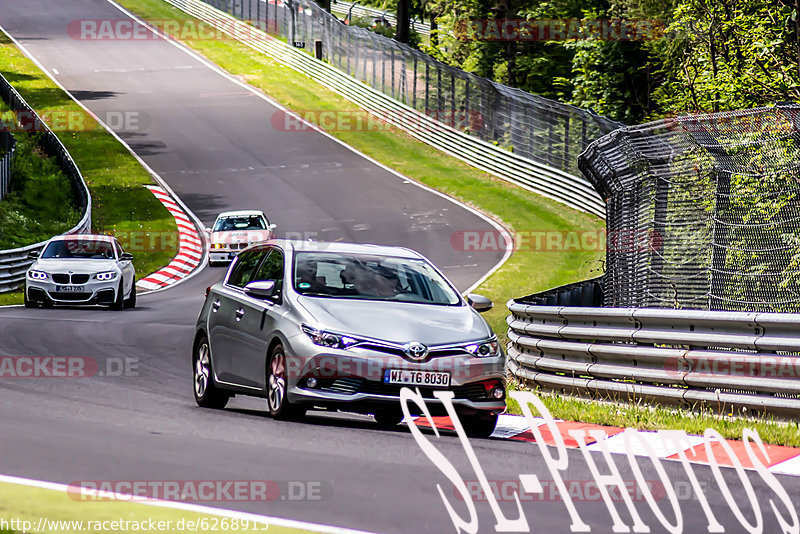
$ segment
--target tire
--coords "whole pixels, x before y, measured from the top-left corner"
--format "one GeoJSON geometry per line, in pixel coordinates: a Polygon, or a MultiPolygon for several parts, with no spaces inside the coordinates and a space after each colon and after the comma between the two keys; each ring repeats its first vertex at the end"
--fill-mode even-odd
{"type": "Polygon", "coordinates": [[[496,427],[499,416],[498,414],[477,414],[479,415],[462,416],[461,421],[462,425],[467,436],[477,438],[486,438],[490,437],[496,427]]]}
{"type": "Polygon", "coordinates": [[[123,284],[121,280],[117,291],[115,300],[113,304],[111,304],[110,309],[116,311],[122,310],[124,306],[124,297],[123,284]]]}
{"type": "Polygon", "coordinates": [[[27,286],[24,290],[24,304],[25,308],[35,308],[36,304],[28,299],[28,293],[27,286]]]}
{"type": "Polygon", "coordinates": [[[229,399],[229,395],[217,387],[214,381],[214,377],[209,346],[207,338],[204,335],[195,345],[192,358],[193,370],[193,391],[195,400],[198,406],[205,408],[218,409],[223,409],[227,404],[229,399]]]}
{"type": "Polygon", "coordinates": [[[286,356],[282,344],[277,344],[272,350],[267,362],[266,373],[266,383],[267,405],[270,416],[276,419],[289,420],[302,418],[305,414],[306,410],[296,405],[289,404],[287,390],[286,356]]]}
{"type": "Polygon", "coordinates": [[[395,427],[402,421],[404,416],[401,410],[394,408],[388,408],[386,409],[377,410],[373,415],[377,423],[381,428],[390,429],[395,427]]]}
{"type": "Polygon", "coordinates": [[[129,298],[124,301],[124,308],[129,309],[134,309],[136,306],[136,287],[134,282],[129,298]]]}

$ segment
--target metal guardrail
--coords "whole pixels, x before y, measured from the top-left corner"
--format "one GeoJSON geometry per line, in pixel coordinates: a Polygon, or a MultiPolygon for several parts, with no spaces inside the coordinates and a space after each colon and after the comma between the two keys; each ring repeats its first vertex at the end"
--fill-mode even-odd
{"type": "MultiPolygon", "coordinates": [[[[27,120],[24,126],[26,130],[39,133],[40,137],[38,143],[42,150],[49,156],[55,158],[61,170],[67,175],[74,187],[83,215],[79,223],[66,233],[72,234],[89,232],[91,228],[91,195],[79,169],[66,149],[58,138],[4,77],[0,74],[0,97],[16,112],[25,116],[27,120]]],[[[0,251],[0,293],[9,291],[17,288],[24,282],[25,274],[32,261],[26,258],[30,251],[41,249],[45,242],[41,242],[20,248],[0,251]]]]}
{"type": "Polygon", "coordinates": [[[605,205],[599,195],[586,180],[518,155],[446,125],[380,92],[326,63],[279,40],[200,0],[164,0],[169,4],[211,25],[248,46],[301,73],[306,74],[325,87],[341,95],[380,119],[406,132],[413,137],[486,172],[541,195],[555,200],[575,209],[605,218],[605,205]]]}
{"type": "MultiPolygon", "coordinates": [[[[8,131],[0,131],[0,200],[2,200],[9,190],[11,173],[11,164],[15,150],[16,142],[13,136],[8,131]]],[[[3,126],[0,123],[0,128],[3,126]]]]}
{"type": "MultiPolygon", "coordinates": [[[[508,363],[510,372],[521,382],[564,394],[616,401],[643,401],[692,407],[700,405],[726,413],[747,411],[797,417],[800,413],[800,314],[632,308],[611,308],[541,305],[535,296],[510,301],[508,363]]],[[[566,294],[575,287],[567,286],[556,293],[566,294]]]]}
{"type": "MultiPolygon", "coordinates": [[[[333,1],[331,4],[331,13],[335,14],[341,17],[354,17],[375,19],[381,17],[387,20],[395,29],[397,25],[397,20],[395,15],[388,11],[348,2],[339,2],[333,1]]],[[[413,19],[410,25],[412,30],[424,35],[430,35],[431,29],[430,24],[425,22],[413,19]]]]}

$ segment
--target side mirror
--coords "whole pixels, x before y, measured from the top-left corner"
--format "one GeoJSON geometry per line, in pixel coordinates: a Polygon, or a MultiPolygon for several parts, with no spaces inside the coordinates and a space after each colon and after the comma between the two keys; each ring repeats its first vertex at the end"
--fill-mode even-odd
{"type": "Polygon", "coordinates": [[[268,226],[268,230],[270,231],[274,231],[277,227],[277,225],[275,224],[269,224],[268,226]]]}
{"type": "Polygon", "coordinates": [[[251,297],[263,300],[274,298],[276,291],[276,284],[275,280],[267,280],[265,281],[255,281],[247,284],[244,289],[245,294],[251,297]]]}
{"type": "Polygon", "coordinates": [[[40,252],[35,250],[28,252],[27,258],[30,259],[35,260],[39,258],[40,256],[40,252]]]}
{"type": "Polygon", "coordinates": [[[208,227],[206,227],[205,230],[206,233],[210,234],[212,233],[212,229],[208,227]]]}
{"type": "Polygon", "coordinates": [[[132,261],[134,258],[135,257],[131,254],[126,252],[123,252],[120,256],[120,260],[123,261],[132,261]]]}
{"type": "Polygon", "coordinates": [[[471,293],[467,295],[467,301],[470,306],[477,311],[481,313],[492,309],[493,305],[492,301],[488,298],[482,295],[471,293]]]}

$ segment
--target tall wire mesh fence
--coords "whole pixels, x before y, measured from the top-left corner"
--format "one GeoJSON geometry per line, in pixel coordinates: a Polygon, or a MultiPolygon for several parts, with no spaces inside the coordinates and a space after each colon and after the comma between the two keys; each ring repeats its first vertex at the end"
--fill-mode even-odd
{"type": "Polygon", "coordinates": [[[313,2],[306,0],[204,0],[209,4],[282,38],[314,54],[316,41],[321,41],[323,59],[366,84],[443,123],[509,150],[518,155],[578,176],[577,158],[590,142],[623,125],[598,114],[499,84],[437,61],[420,51],[364,28],[344,24],[313,2]]]}
{"type": "Polygon", "coordinates": [[[606,201],[609,234],[604,299],[606,307],[664,307],[746,311],[800,312],[800,106],[794,104],[732,112],[674,118],[619,130],[594,142],[580,158],[579,167],[606,201]]]}

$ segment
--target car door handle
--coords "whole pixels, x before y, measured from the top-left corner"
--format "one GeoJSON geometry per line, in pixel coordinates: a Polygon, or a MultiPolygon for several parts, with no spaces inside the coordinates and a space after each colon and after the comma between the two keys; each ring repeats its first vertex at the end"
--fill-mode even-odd
{"type": "Polygon", "coordinates": [[[245,311],[242,307],[235,312],[236,321],[240,321],[244,315],[245,313],[245,311]]]}
{"type": "Polygon", "coordinates": [[[221,304],[220,300],[216,300],[211,304],[212,311],[216,313],[219,309],[221,305],[221,304]]]}

